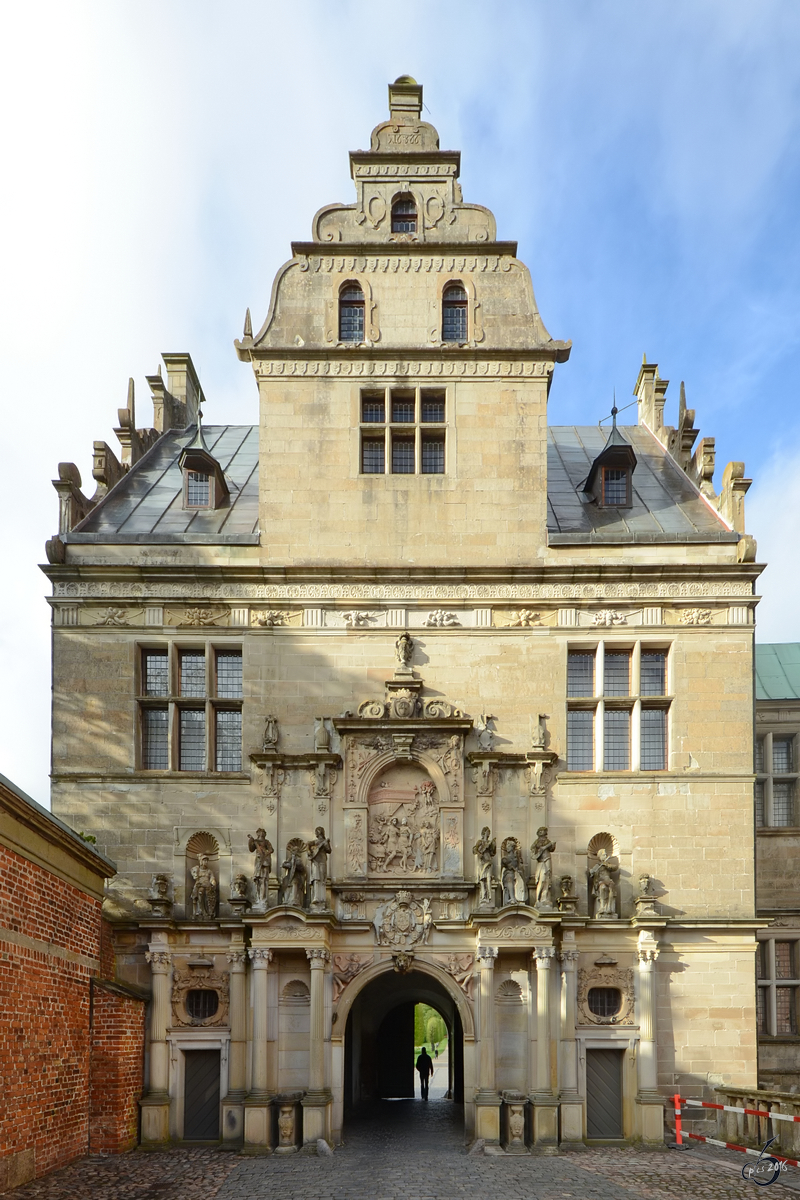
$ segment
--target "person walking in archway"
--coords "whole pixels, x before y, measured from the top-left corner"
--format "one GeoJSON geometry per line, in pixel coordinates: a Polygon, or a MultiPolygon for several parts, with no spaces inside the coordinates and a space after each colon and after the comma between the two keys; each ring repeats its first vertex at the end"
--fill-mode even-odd
{"type": "Polygon", "coordinates": [[[428,1100],[429,1084],[430,1077],[434,1069],[434,1065],[432,1060],[427,1052],[426,1047],[423,1045],[416,1062],[416,1068],[420,1075],[421,1097],[424,1100],[428,1100]]]}

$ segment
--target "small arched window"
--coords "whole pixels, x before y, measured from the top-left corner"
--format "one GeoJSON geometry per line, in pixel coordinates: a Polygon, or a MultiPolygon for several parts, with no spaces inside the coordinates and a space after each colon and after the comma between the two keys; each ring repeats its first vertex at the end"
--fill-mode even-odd
{"type": "Polygon", "coordinates": [[[417,210],[415,202],[411,196],[405,195],[394,200],[391,212],[391,229],[393,233],[417,233],[417,210]]]}
{"type": "Polygon", "coordinates": [[[466,291],[461,284],[453,284],[446,287],[443,294],[442,313],[442,341],[462,343],[467,341],[467,304],[468,300],[466,291]]]}
{"type": "Polygon", "coordinates": [[[364,325],[365,303],[363,289],[357,283],[348,283],[341,289],[339,300],[339,340],[343,342],[354,342],[359,343],[364,340],[364,325]]]}

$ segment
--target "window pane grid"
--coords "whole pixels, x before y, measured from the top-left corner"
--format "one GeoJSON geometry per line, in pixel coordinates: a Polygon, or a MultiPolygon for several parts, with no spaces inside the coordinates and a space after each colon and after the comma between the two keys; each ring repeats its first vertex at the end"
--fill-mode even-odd
{"type": "Polygon", "coordinates": [[[756,772],[764,772],[764,737],[760,737],[756,739],[755,757],[756,772]]]}
{"type": "Polygon", "coordinates": [[[209,505],[210,499],[210,479],[209,475],[189,470],[187,474],[187,505],[194,507],[205,507],[209,505]]]}
{"type": "Polygon", "coordinates": [[[444,439],[422,438],[422,456],[421,467],[422,473],[444,473],[445,467],[445,446],[444,439]]]}
{"type": "Polygon", "coordinates": [[[145,652],[144,657],[144,694],[148,696],[165,696],[169,694],[169,677],[168,654],[164,652],[145,652]]]}
{"type": "Polygon", "coordinates": [[[218,653],[217,658],[217,696],[227,698],[241,698],[243,693],[242,655],[238,653],[218,653]]]}
{"type": "Polygon", "coordinates": [[[421,421],[424,423],[443,423],[445,419],[445,402],[444,397],[433,397],[427,396],[423,392],[421,402],[421,421]]]}
{"type": "Polygon", "coordinates": [[[650,709],[644,708],[641,713],[641,769],[652,771],[664,770],[666,766],[666,711],[662,709],[650,709]]]}
{"type": "Polygon", "coordinates": [[[190,697],[201,697],[206,695],[205,676],[205,655],[201,652],[181,652],[180,657],[180,695],[190,697]]]}
{"type": "Polygon", "coordinates": [[[410,398],[392,399],[392,421],[395,423],[414,423],[415,419],[415,402],[413,397],[410,398]]]}
{"type": "Polygon", "coordinates": [[[776,991],[776,1031],[777,1035],[786,1034],[795,1034],[797,1030],[796,1007],[796,988],[778,987],[776,991]]]}
{"type": "Polygon", "coordinates": [[[788,738],[773,738],[773,773],[788,773],[793,771],[792,739],[788,738]]]}
{"type": "Polygon", "coordinates": [[[573,652],[568,655],[568,667],[567,696],[572,697],[591,697],[594,692],[594,654],[573,652]]]}
{"type": "Polygon", "coordinates": [[[383,397],[371,397],[367,396],[362,399],[362,422],[367,423],[383,423],[385,419],[385,402],[383,397]]]}
{"type": "Polygon", "coordinates": [[[607,505],[626,505],[628,497],[628,473],[624,470],[605,468],[603,474],[603,503],[607,505]]]}
{"type": "Polygon", "coordinates": [[[759,1033],[767,1034],[766,1017],[766,988],[761,987],[757,987],[756,991],[757,1009],[757,1029],[759,1033]]]}
{"type": "Polygon", "coordinates": [[[630,713],[626,710],[612,710],[605,711],[604,720],[604,770],[630,770],[630,713]]]}
{"type": "Polygon", "coordinates": [[[383,474],[385,470],[385,439],[363,439],[362,448],[362,473],[369,474],[383,474]]]}
{"type": "Polygon", "coordinates": [[[446,342],[463,342],[467,340],[467,310],[466,303],[458,302],[454,303],[445,301],[443,305],[442,334],[442,340],[446,342]]]}
{"type": "Polygon", "coordinates": [[[757,979],[761,980],[765,980],[769,978],[768,961],[768,942],[762,941],[758,943],[756,960],[757,964],[757,979]]]}
{"type": "Polygon", "coordinates": [[[666,694],[666,657],[665,653],[642,652],[640,668],[640,694],[644,696],[661,696],[666,694]]]}
{"type": "Polygon", "coordinates": [[[606,652],[604,662],[604,695],[611,697],[624,697],[630,695],[630,653],[606,652]]]}
{"type": "Polygon", "coordinates": [[[218,710],[216,714],[216,771],[240,771],[242,762],[241,747],[242,713],[238,711],[218,710]]]}
{"type": "Polygon", "coordinates": [[[413,438],[392,438],[392,473],[415,473],[415,444],[413,438]]]}
{"type": "Polygon", "coordinates": [[[763,782],[756,782],[755,787],[755,803],[756,825],[762,828],[765,824],[764,783],[763,782]]]}
{"type": "Polygon", "coordinates": [[[592,771],[594,764],[594,713],[589,710],[575,710],[568,712],[568,730],[567,761],[568,771],[592,771]]]}
{"type": "Polygon", "coordinates": [[[793,966],[793,958],[794,942],[781,942],[775,941],[776,978],[781,979],[790,979],[795,978],[793,966]]]}
{"type": "Polygon", "coordinates": [[[417,214],[416,205],[413,199],[409,197],[396,200],[392,206],[391,222],[392,232],[409,233],[417,232],[417,214]]]}
{"type": "Polygon", "coordinates": [[[773,781],[773,826],[794,826],[794,783],[773,781]]]}
{"type": "Polygon", "coordinates": [[[205,769],[205,711],[200,709],[181,709],[180,714],[180,771],[199,771],[205,769]]]}
{"type": "Polygon", "coordinates": [[[169,753],[168,734],[169,716],[167,708],[146,708],[143,712],[143,767],[147,770],[169,770],[169,753]]]}

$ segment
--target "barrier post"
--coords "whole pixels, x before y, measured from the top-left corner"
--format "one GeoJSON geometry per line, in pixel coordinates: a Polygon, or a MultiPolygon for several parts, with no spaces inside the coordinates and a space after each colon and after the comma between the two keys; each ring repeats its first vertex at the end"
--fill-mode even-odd
{"type": "Polygon", "coordinates": [[[679,1094],[675,1094],[673,1098],[674,1099],[675,1113],[675,1122],[676,1142],[678,1146],[682,1146],[681,1117],[681,1106],[680,1108],[681,1099],[679,1094]]]}

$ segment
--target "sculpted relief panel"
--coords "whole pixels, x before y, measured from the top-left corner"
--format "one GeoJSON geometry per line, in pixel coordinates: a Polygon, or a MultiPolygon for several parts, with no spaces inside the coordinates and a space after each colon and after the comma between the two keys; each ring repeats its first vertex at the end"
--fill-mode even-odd
{"type": "Polygon", "coordinates": [[[370,874],[407,877],[412,875],[437,876],[441,873],[441,846],[438,792],[433,782],[417,763],[396,763],[387,769],[374,782],[368,794],[368,846],[370,874]]]}

